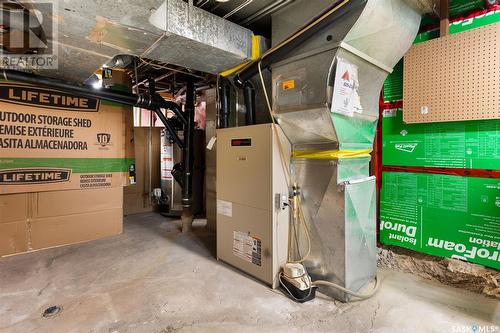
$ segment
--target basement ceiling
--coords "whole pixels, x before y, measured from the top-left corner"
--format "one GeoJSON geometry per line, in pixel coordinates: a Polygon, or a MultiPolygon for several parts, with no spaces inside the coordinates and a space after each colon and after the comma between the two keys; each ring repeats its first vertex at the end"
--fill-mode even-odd
{"type": "MultiPolygon", "coordinates": [[[[138,56],[140,61],[154,61],[166,65],[174,65],[214,74],[248,60],[251,55],[251,28],[255,33],[270,36],[270,13],[294,0],[230,0],[226,2],[218,2],[214,0],[194,0],[194,7],[189,7],[188,1],[174,0],[111,1],[101,0],[55,0],[53,10],[40,6],[39,2],[29,0],[18,4],[25,5],[31,16],[39,18],[43,31],[49,31],[56,26],[55,32],[47,35],[47,45],[57,51],[58,69],[37,69],[37,73],[74,82],[83,82],[91,76],[93,72],[104,64],[113,63],[112,59],[118,55],[131,55],[138,56]],[[156,16],[156,21],[151,19],[156,16]]],[[[43,54],[43,49],[32,49],[25,52],[43,54]]],[[[16,1],[1,1],[2,4],[19,3],[16,1]]],[[[10,52],[4,46],[4,53],[10,52]]]]}

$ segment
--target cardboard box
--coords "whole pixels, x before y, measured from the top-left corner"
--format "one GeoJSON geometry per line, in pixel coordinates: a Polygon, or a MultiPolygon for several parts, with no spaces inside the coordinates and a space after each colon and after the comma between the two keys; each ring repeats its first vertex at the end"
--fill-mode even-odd
{"type": "Polygon", "coordinates": [[[120,186],[116,188],[71,190],[0,195],[0,256],[8,255],[52,247],[88,241],[122,233],[123,211],[123,190],[120,186]]]}
{"type": "Polygon", "coordinates": [[[28,251],[28,231],[27,227],[28,211],[28,194],[16,194],[12,195],[8,195],[0,196],[0,255],[28,251]]]}
{"type": "Polygon", "coordinates": [[[384,165],[391,166],[436,167],[481,169],[500,170],[500,158],[498,150],[500,146],[500,120],[487,120],[460,122],[417,124],[404,124],[403,119],[403,110],[399,109],[383,110],[382,127],[382,161],[384,165]]]}
{"type": "Polygon", "coordinates": [[[122,232],[122,224],[123,214],[122,207],[100,211],[70,215],[41,218],[35,218],[30,223],[30,249],[34,250],[88,241],[119,234],[122,232]]]}
{"type": "Polygon", "coordinates": [[[435,174],[402,172],[383,172],[380,205],[380,241],[384,244],[400,246],[420,252],[443,257],[450,257],[468,261],[495,268],[500,270],[500,234],[498,226],[500,225],[500,179],[464,177],[435,174]]]}
{"type": "Polygon", "coordinates": [[[120,187],[129,183],[129,172],[134,170],[133,146],[129,139],[133,113],[131,107],[96,99],[85,98],[42,87],[10,82],[0,82],[0,194],[35,192],[60,190],[120,187]]]}

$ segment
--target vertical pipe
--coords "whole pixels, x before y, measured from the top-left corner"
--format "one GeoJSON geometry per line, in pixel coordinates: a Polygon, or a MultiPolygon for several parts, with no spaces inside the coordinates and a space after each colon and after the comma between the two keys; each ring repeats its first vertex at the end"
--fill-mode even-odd
{"type": "Polygon", "coordinates": [[[192,184],[194,160],[194,131],[195,95],[194,84],[192,80],[188,80],[187,85],[185,111],[187,120],[187,124],[184,128],[183,167],[184,165],[184,183],[182,201],[183,207],[188,208],[192,207],[193,199],[192,184]]]}
{"type": "Polygon", "coordinates": [[[194,130],[195,98],[196,98],[193,80],[188,79],[187,84],[185,110],[187,120],[187,123],[184,128],[183,164],[184,170],[184,178],[182,190],[182,200],[183,210],[181,218],[182,228],[183,233],[192,230],[193,214],[192,208],[193,204],[193,180],[194,158],[194,130]]]}
{"type": "Polygon", "coordinates": [[[246,111],[246,125],[254,125],[255,123],[255,90],[252,83],[249,81],[247,81],[244,86],[243,91],[244,89],[244,100],[246,111]]]}
{"type": "MultiPolygon", "coordinates": [[[[152,206],[152,153],[152,149],[153,121],[154,117],[153,116],[154,112],[150,109],[150,121],[148,135],[148,202],[148,206],[152,206]]],[[[149,92],[150,96],[154,96],[156,92],[155,91],[155,81],[153,78],[149,78],[149,92]]]]}
{"type": "Polygon", "coordinates": [[[219,128],[229,128],[230,106],[230,86],[226,80],[222,79],[219,87],[220,109],[219,113],[220,117],[219,128]]]}

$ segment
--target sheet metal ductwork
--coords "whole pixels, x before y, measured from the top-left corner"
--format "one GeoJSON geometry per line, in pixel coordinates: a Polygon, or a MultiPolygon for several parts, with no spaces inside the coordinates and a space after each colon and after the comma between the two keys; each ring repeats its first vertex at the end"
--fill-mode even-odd
{"type": "MultiPolygon", "coordinates": [[[[313,280],[330,280],[356,292],[376,276],[376,194],[374,177],[370,177],[369,165],[379,110],[378,105],[380,93],[384,80],[411,45],[417,33],[423,11],[431,11],[433,3],[417,0],[351,0],[337,2],[338,14],[332,22],[296,47],[281,60],[272,64],[273,108],[277,115],[278,122],[293,146],[294,154],[291,164],[292,175],[301,192],[303,209],[311,236],[312,249],[305,265],[313,280]]],[[[273,44],[277,45],[297,30],[297,26],[305,24],[305,17],[315,17],[333,4],[319,0],[300,0],[273,15],[273,44]]],[[[332,288],[323,291],[337,299],[348,300],[349,296],[332,288]]],[[[299,252],[304,253],[307,242],[303,231],[299,236],[299,252]]]]}
{"type": "Polygon", "coordinates": [[[97,69],[117,55],[127,54],[181,66],[191,69],[215,74],[251,59],[252,32],[247,29],[180,0],[111,1],[99,0],[55,0],[52,13],[35,1],[31,3],[32,9],[39,9],[43,15],[42,28],[49,32],[55,20],[57,29],[48,39],[56,50],[59,64],[58,69],[41,70],[40,74],[75,82],[83,82],[97,69]]]}

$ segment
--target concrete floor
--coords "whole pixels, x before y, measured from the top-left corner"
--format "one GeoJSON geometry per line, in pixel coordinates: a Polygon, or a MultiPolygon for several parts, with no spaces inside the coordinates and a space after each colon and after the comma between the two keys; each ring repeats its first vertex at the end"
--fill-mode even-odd
{"type": "Polygon", "coordinates": [[[124,234],[103,240],[0,259],[0,332],[350,332],[500,332],[500,306],[498,301],[393,271],[381,271],[382,285],[378,294],[370,300],[348,304],[335,302],[320,294],[314,301],[304,304],[296,304],[285,297],[278,291],[274,291],[214,259],[214,236],[203,229],[202,222],[197,222],[193,234],[185,235],[178,233],[179,222],[169,221],[155,213],[126,217],[124,234]],[[57,304],[64,308],[59,315],[48,319],[41,316],[44,308],[57,304]]]}

